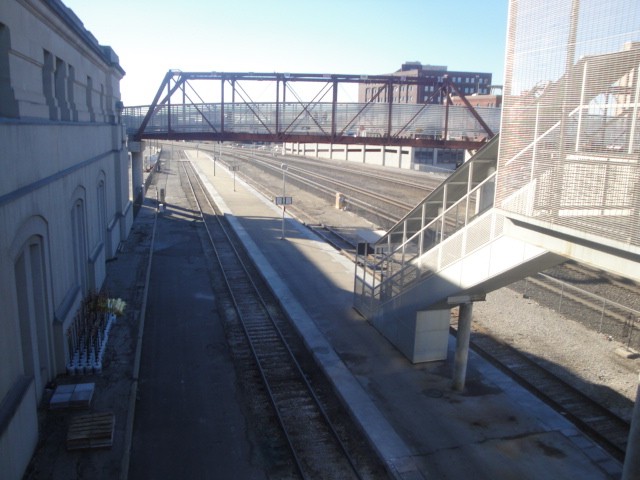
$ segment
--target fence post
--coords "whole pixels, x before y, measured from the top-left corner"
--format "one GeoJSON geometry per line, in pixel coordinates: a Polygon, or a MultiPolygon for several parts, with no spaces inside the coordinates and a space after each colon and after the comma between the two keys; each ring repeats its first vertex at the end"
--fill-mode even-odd
{"type": "Polygon", "coordinates": [[[629,349],[630,347],[633,330],[634,330],[635,320],[634,316],[631,314],[628,315],[629,325],[629,331],[627,343],[627,348],[629,349]]]}

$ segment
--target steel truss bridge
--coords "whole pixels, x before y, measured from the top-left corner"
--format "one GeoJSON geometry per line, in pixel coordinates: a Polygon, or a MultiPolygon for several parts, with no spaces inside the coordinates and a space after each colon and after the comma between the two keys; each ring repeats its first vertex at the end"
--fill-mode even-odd
{"type": "Polygon", "coordinates": [[[198,141],[284,142],[382,145],[451,148],[476,150],[499,130],[500,108],[474,107],[446,76],[424,104],[397,103],[397,92],[425,88],[428,79],[408,76],[382,75],[371,76],[331,74],[185,72],[184,72],[171,69],[165,76],[150,106],[124,107],[122,119],[131,140],[159,139],[198,141]],[[365,103],[339,102],[339,91],[353,84],[364,84],[370,89],[371,99],[365,103]],[[256,90],[261,90],[261,97],[267,96],[267,101],[253,101],[256,90]],[[203,97],[216,96],[216,102],[204,102],[203,97]],[[463,105],[454,105],[452,95],[456,95],[463,105]],[[443,103],[431,103],[434,98],[444,98],[443,103]]]}

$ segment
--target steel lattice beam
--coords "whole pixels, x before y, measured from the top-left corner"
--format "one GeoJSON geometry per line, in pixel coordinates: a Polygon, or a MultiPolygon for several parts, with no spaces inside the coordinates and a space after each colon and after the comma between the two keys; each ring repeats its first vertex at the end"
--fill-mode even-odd
{"type": "Polygon", "coordinates": [[[181,140],[300,142],[350,144],[393,145],[476,149],[494,135],[493,131],[446,76],[428,101],[441,91],[449,101],[445,102],[446,112],[442,132],[423,139],[411,134],[410,130],[431,103],[418,105],[416,112],[403,120],[394,120],[396,111],[408,105],[393,102],[393,89],[401,85],[422,88],[433,80],[422,77],[383,75],[370,75],[230,72],[185,72],[171,69],[165,76],[151,104],[133,136],[136,140],[157,138],[181,140]],[[451,91],[455,91],[463,101],[468,112],[483,129],[483,139],[449,138],[449,107],[451,91]],[[345,104],[337,104],[339,84],[364,84],[378,87],[378,91],[356,111],[342,112],[345,104]],[[376,105],[386,105],[386,124],[381,126],[373,136],[361,136],[346,135],[351,129],[356,128],[363,114],[374,109],[376,105]],[[274,102],[254,102],[242,85],[247,82],[274,82],[276,87],[274,102]],[[220,83],[220,103],[206,104],[189,81],[204,81],[220,83]],[[243,106],[251,120],[262,132],[239,131],[241,127],[230,126],[226,116],[234,114],[237,106],[243,106]],[[295,82],[320,84],[319,91],[311,101],[303,101],[291,87],[295,82]],[[181,129],[176,126],[179,111],[195,110],[200,131],[195,124],[181,129]],[[164,114],[166,128],[149,129],[152,118],[164,114]],[[295,132],[303,117],[314,128],[315,133],[295,132]],[[187,87],[192,89],[201,103],[194,102],[187,93],[187,87]],[[207,107],[218,110],[214,119],[204,111],[207,107]],[[271,111],[261,111],[261,107],[275,109],[275,120],[269,118],[271,111]],[[180,102],[171,101],[179,90],[183,94],[180,102]],[[225,98],[225,89],[231,86],[231,102],[225,98]],[[387,95],[385,103],[377,102],[385,90],[387,95]],[[295,96],[295,102],[287,101],[287,92],[295,96]],[[286,119],[284,113],[296,109],[293,116],[286,119]],[[344,117],[339,125],[337,118],[341,112],[344,117]],[[330,92],[330,102],[322,101],[330,92]]]}

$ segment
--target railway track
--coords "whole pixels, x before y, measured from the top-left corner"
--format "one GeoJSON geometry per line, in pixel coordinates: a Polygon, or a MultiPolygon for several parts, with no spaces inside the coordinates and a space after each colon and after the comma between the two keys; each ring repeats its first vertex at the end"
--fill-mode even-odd
{"type": "MultiPolygon", "coordinates": [[[[308,353],[279,305],[244,251],[235,245],[241,245],[222,221],[200,182],[190,162],[181,162],[181,173],[188,182],[191,195],[201,212],[212,250],[215,254],[233,310],[244,336],[244,340],[236,337],[233,342],[235,350],[244,349],[246,353],[237,353],[237,358],[243,358],[241,369],[256,371],[264,386],[264,392],[273,408],[293,461],[294,478],[331,478],[342,479],[387,478],[386,471],[365,441],[334,393],[330,385],[308,353]]],[[[279,472],[278,476],[289,477],[279,472]]]]}
{"type": "MultiPolygon", "coordinates": [[[[487,332],[475,332],[472,336],[470,343],[472,349],[555,409],[570,420],[581,430],[608,451],[620,461],[624,459],[630,426],[628,422],[595,401],[542,366],[539,362],[532,359],[512,347],[493,337],[487,332]]],[[[457,322],[453,322],[452,333],[457,335],[457,322]]]]}
{"type": "MultiPolygon", "coordinates": [[[[331,164],[331,168],[327,169],[324,165],[308,160],[299,160],[294,157],[288,156],[277,159],[269,156],[258,156],[246,156],[250,159],[254,158],[262,162],[278,167],[284,161],[292,168],[307,175],[316,176],[320,178],[326,177],[329,182],[336,181],[350,188],[357,182],[361,184],[367,184],[376,183],[385,190],[379,193],[396,194],[401,191],[409,198],[421,199],[425,197],[435,188],[439,185],[440,181],[436,181],[430,177],[420,177],[420,181],[408,179],[406,174],[400,174],[396,172],[380,172],[376,169],[364,168],[359,164],[347,167],[331,164]]],[[[415,201],[408,204],[412,207],[415,201]]],[[[399,203],[405,206],[405,201],[399,203]]],[[[238,152],[233,152],[238,156],[238,152]]]]}
{"type": "MultiPolygon", "coordinates": [[[[376,223],[388,227],[394,224],[408,211],[413,207],[413,203],[398,200],[397,195],[392,196],[342,180],[306,169],[302,169],[288,164],[288,169],[286,175],[287,183],[324,198],[329,202],[335,202],[335,198],[338,191],[346,197],[346,208],[369,218],[376,223]]],[[[244,154],[234,151],[226,154],[226,158],[244,162],[243,165],[256,169],[274,178],[275,183],[282,178],[281,161],[265,160],[254,155],[244,154]]],[[[241,168],[240,173],[246,181],[257,187],[251,175],[243,175],[245,168],[241,168]]],[[[266,190],[270,196],[277,196],[277,194],[266,190]]],[[[264,183],[259,187],[265,191],[264,183]]],[[[265,181],[263,176],[260,181],[265,181]]]]}
{"type": "Polygon", "coordinates": [[[561,281],[575,285],[577,285],[593,294],[604,297],[611,297],[612,291],[617,291],[614,298],[606,298],[610,301],[623,304],[628,308],[640,310],[640,285],[630,280],[609,274],[572,261],[569,261],[562,264],[559,268],[547,271],[546,274],[561,281]]]}
{"type": "MultiPolygon", "coordinates": [[[[487,358],[523,385],[571,420],[582,430],[618,458],[623,459],[625,450],[629,427],[628,422],[598,403],[555,375],[541,364],[490,336],[487,331],[476,335],[471,345],[474,350],[487,358]]],[[[348,250],[348,242],[336,237],[329,226],[319,225],[309,225],[313,228],[319,229],[322,236],[339,249],[348,250]]],[[[579,270],[591,280],[595,277],[593,272],[586,272],[578,266],[570,264],[565,267],[569,270],[579,270]]],[[[602,308],[594,304],[589,307],[599,316],[602,308]]],[[[633,291],[633,286],[623,285],[628,291],[633,291]]],[[[585,302],[587,308],[590,302],[585,302]]]]}
{"type": "Polygon", "coordinates": [[[532,298],[537,302],[583,325],[591,330],[607,336],[627,345],[630,355],[640,348],[640,335],[638,323],[640,319],[640,311],[636,310],[639,299],[631,284],[624,287],[612,284],[608,275],[603,274],[596,278],[589,276],[590,280],[586,283],[580,280],[575,280],[576,274],[581,278],[589,269],[569,263],[560,265],[548,271],[527,278],[512,285],[512,289],[521,293],[527,298],[532,298]]]}
{"type": "MultiPolygon", "coordinates": [[[[341,162],[345,165],[333,160],[327,169],[327,159],[320,163],[316,160],[312,160],[296,155],[280,155],[276,157],[264,151],[258,150],[249,151],[235,148],[224,148],[224,155],[235,156],[244,160],[249,160],[256,158],[273,165],[278,168],[280,164],[284,162],[306,172],[313,172],[332,176],[338,179],[356,176],[358,180],[381,182],[392,185],[393,189],[401,188],[412,197],[422,198],[427,195],[441,183],[442,178],[435,177],[416,171],[408,172],[373,166],[366,166],[353,162],[341,162]]],[[[215,150],[205,148],[203,149],[214,155],[215,150]]]]}
{"type": "Polygon", "coordinates": [[[346,238],[334,229],[325,225],[309,224],[306,226],[312,230],[325,241],[334,247],[335,249],[340,251],[352,259],[355,259],[356,244],[355,246],[352,241],[346,238]]]}
{"type": "MultiPolygon", "coordinates": [[[[634,283],[572,262],[568,262],[543,273],[575,287],[569,292],[560,292],[564,287],[542,276],[527,278],[528,284],[537,286],[536,301],[556,310],[559,303],[567,315],[594,330],[605,333],[635,349],[640,349],[640,336],[637,332],[640,318],[635,311],[640,311],[640,287],[634,283]],[[556,300],[561,295],[566,306],[556,300]]],[[[357,198],[362,195],[355,189],[350,197],[355,213],[365,217],[385,228],[396,223],[402,215],[416,204],[390,202],[378,189],[380,183],[387,181],[396,189],[402,188],[404,179],[386,178],[377,172],[371,172],[367,177],[378,183],[369,187],[377,193],[368,192],[369,201],[361,202],[357,198]]],[[[331,171],[337,168],[338,176],[348,169],[353,175],[354,169],[323,164],[319,166],[313,160],[292,158],[290,163],[304,165],[305,173],[299,176],[301,180],[300,187],[322,192],[330,200],[338,189],[349,191],[347,187],[328,183],[323,186],[303,178],[314,174],[306,172],[318,169],[326,174],[328,180],[336,176],[331,171]]],[[[260,161],[271,166],[263,167],[263,171],[279,172],[279,162],[266,153],[253,152],[245,153],[236,149],[228,149],[224,151],[239,156],[244,159],[261,157],[260,161]]],[[[302,211],[296,211],[297,215],[312,225],[316,221],[309,217],[302,211]]],[[[513,286],[526,293],[532,288],[513,286]]],[[[406,188],[417,187],[415,183],[409,181],[406,188]]],[[[363,168],[358,168],[358,176],[363,168]]],[[[395,198],[400,196],[398,189],[395,198]]]]}
{"type": "MultiPolygon", "coordinates": [[[[340,180],[328,175],[311,171],[290,165],[286,174],[304,183],[306,179],[311,179],[311,185],[324,186],[331,191],[338,191],[349,194],[356,194],[362,199],[369,199],[369,201],[381,201],[395,208],[408,210],[414,206],[414,204],[399,200],[395,197],[382,194],[378,192],[373,192],[369,189],[360,187],[348,182],[340,180]]],[[[276,171],[280,173],[280,164],[274,164],[274,162],[257,159],[252,159],[256,164],[264,166],[276,171]]],[[[381,177],[376,177],[379,181],[381,177]]]]}

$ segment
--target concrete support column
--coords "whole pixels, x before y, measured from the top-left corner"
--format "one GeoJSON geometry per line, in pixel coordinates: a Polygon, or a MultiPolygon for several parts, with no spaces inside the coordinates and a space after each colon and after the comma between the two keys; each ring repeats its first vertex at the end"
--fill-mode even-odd
{"type": "Polygon", "coordinates": [[[628,440],[626,453],[623,467],[622,480],[632,480],[640,478],[640,407],[639,403],[640,397],[640,377],[636,396],[628,440]]]}
{"type": "Polygon", "coordinates": [[[453,380],[453,388],[457,391],[462,391],[465,385],[467,364],[470,339],[473,305],[472,302],[460,304],[456,347],[453,380]]]}
{"type": "Polygon", "coordinates": [[[402,328],[403,335],[406,335],[406,339],[401,339],[401,344],[406,344],[412,348],[405,348],[407,356],[414,363],[446,360],[447,356],[449,335],[450,319],[451,314],[449,308],[440,310],[420,311],[416,312],[415,322],[412,324],[410,319],[402,322],[398,327],[399,332],[402,328]]]}
{"type": "Polygon", "coordinates": [[[136,201],[143,193],[143,184],[144,180],[143,173],[143,156],[144,152],[139,151],[137,152],[132,152],[132,190],[134,201],[136,201]]]}

